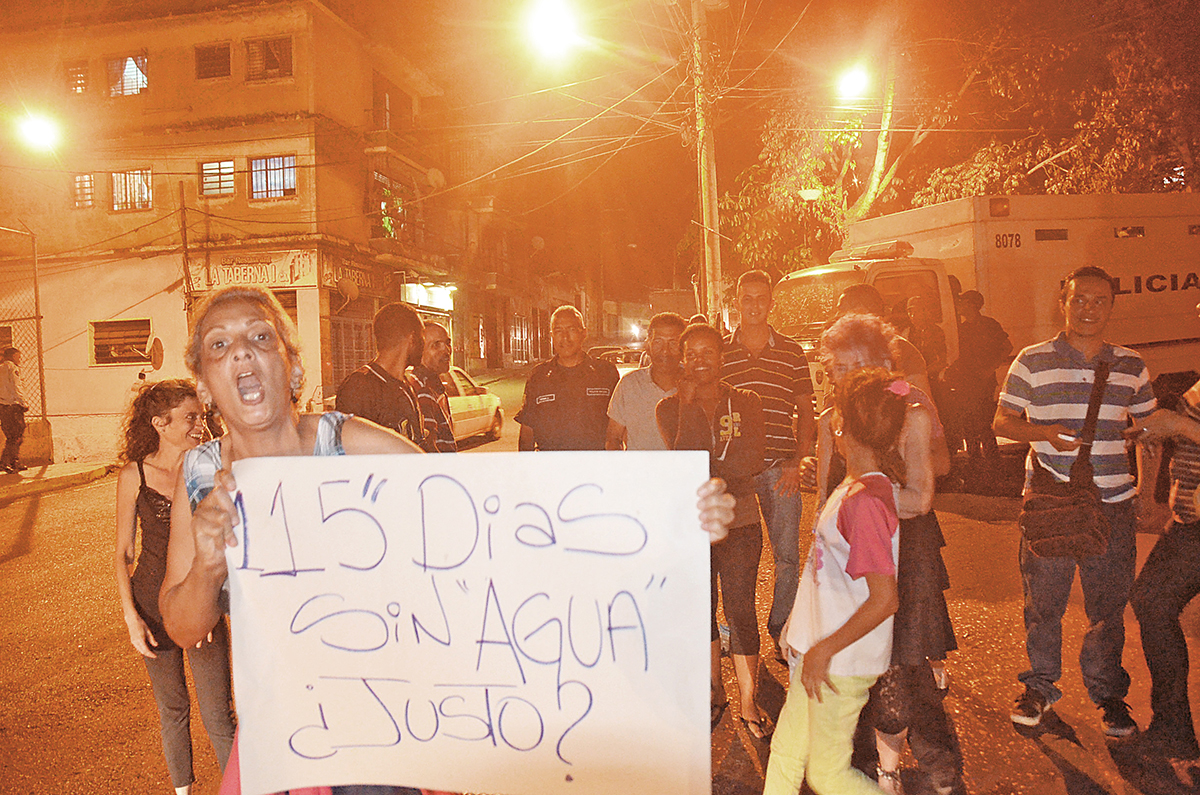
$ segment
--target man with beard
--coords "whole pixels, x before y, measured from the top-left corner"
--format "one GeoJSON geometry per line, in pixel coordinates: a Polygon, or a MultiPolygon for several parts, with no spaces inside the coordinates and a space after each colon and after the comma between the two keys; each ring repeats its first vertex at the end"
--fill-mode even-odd
{"type": "Polygon", "coordinates": [[[655,412],[658,402],[665,397],[675,394],[677,385],[682,373],[680,339],[687,322],[676,313],[665,312],[655,315],[650,321],[647,342],[651,363],[649,367],[631,371],[621,378],[614,391],[608,409],[609,420],[606,447],[610,450],[665,450],[670,449],[659,430],[655,412]]]}
{"type": "Polygon", "coordinates": [[[440,376],[449,372],[451,357],[451,341],[447,330],[442,325],[430,322],[425,324],[423,330],[424,348],[420,363],[414,366],[410,375],[424,423],[424,441],[422,445],[426,452],[437,453],[457,452],[448,398],[440,376]]]}
{"type": "Polygon", "coordinates": [[[350,374],[338,389],[335,406],[338,411],[364,418],[396,431],[420,446],[424,439],[424,423],[415,392],[405,376],[407,366],[421,364],[423,349],[423,324],[415,309],[399,303],[384,305],[376,314],[373,324],[377,355],[372,361],[350,374]]]}

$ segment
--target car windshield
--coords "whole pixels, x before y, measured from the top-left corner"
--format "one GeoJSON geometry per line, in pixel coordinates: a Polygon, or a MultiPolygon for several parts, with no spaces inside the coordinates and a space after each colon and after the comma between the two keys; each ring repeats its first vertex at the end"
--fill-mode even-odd
{"type": "Polygon", "coordinates": [[[773,295],[773,306],[770,316],[770,322],[778,331],[799,341],[807,348],[812,348],[833,317],[838,298],[846,287],[864,281],[866,275],[859,271],[829,270],[822,268],[809,273],[794,274],[778,284],[773,295]]]}

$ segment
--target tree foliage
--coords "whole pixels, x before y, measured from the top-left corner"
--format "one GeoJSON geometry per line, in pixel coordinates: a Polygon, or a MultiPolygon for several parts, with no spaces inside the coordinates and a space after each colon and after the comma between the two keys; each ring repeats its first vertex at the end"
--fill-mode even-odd
{"type": "Polygon", "coordinates": [[[775,110],[763,131],[760,161],[739,177],[737,192],[724,198],[723,231],[732,238],[729,271],[760,267],[779,273],[819,261],[844,238],[846,224],[861,218],[976,194],[1192,191],[1197,187],[1195,155],[1200,144],[1200,4],[1192,0],[1059,0],[1050,9],[1043,0],[964,0],[952,8],[916,1],[884,10],[905,15],[891,21],[884,92],[876,109],[855,119],[832,119],[827,102],[814,94],[775,110]],[[820,188],[820,200],[805,203],[799,191],[820,188]]]}

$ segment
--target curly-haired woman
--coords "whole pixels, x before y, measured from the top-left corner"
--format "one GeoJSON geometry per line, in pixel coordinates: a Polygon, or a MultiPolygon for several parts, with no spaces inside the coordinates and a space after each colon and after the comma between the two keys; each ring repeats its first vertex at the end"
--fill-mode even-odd
{"type": "MultiPolygon", "coordinates": [[[[190,727],[190,705],[184,670],[184,650],[173,642],[163,627],[157,596],[165,573],[170,526],[171,498],[185,453],[203,441],[203,415],[193,384],[182,380],[171,380],[143,385],[134,399],[126,417],[122,461],[117,487],[116,578],[124,618],[133,647],[143,656],[159,711],[163,748],[173,786],[179,795],[190,793],[194,781],[190,727]],[[135,562],[136,537],[141,527],[141,551],[135,562]]],[[[187,650],[203,721],[223,771],[228,759],[235,729],[231,704],[228,638],[222,622],[200,644],[187,650]]]]}

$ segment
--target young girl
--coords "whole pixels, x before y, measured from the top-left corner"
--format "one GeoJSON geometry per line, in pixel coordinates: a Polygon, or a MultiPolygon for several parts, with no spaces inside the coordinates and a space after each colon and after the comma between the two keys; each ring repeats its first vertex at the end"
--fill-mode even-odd
{"type": "Polygon", "coordinates": [[[813,542],[783,639],[792,665],[792,683],[799,681],[805,692],[791,687],[774,734],[763,795],[795,795],[806,777],[817,795],[850,795],[882,792],[874,782],[850,766],[853,741],[858,715],[876,678],[887,670],[891,658],[892,618],[898,603],[895,573],[899,538],[893,484],[903,470],[896,447],[906,417],[908,384],[883,368],[869,368],[849,375],[836,387],[833,432],[837,448],[846,460],[847,476],[828,498],[815,525],[813,542]]]}
{"type": "MultiPolygon", "coordinates": [[[[186,452],[203,441],[203,417],[194,386],[180,379],[143,385],[131,404],[125,424],[125,442],[121,457],[125,463],[118,476],[117,492],[116,575],[118,592],[132,646],[143,656],[160,716],[163,747],[172,783],[178,795],[190,793],[193,782],[189,698],[184,671],[184,651],[170,639],[163,627],[157,596],[165,573],[171,506],[171,495],[186,452]],[[141,553],[133,566],[138,526],[142,532],[141,553]]],[[[222,770],[229,756],[234,733],[230,694],[230,673],[227,637],[224,623],[218,623],[207,638],[187,650],[203,720],[222,770]]]]}

